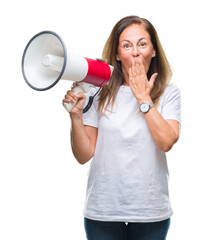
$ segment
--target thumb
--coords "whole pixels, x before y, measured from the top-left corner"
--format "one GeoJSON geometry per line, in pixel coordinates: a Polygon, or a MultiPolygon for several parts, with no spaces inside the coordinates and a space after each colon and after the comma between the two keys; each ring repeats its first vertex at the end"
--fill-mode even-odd
{"type": "Polygon", "coordinates": [[[86,95],[82,92],[78,92],[80,93],[76,94],[76,97],[80,99],[86,99],[86,95]]]}
{"type": "Polygon", "coordinates": [[[158,75],[158,73],[154,73],[151,77],[149,81],[150,85],[153,86],[156,79],[158,75]]]}

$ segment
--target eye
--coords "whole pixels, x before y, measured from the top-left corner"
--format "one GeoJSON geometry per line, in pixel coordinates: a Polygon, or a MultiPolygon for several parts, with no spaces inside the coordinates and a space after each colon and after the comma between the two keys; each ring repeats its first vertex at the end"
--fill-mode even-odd
{"type": "Polygon", "coordinates": [[[130,44],[127,43],[123,45],[123,48],[128,49],[131,47],[130,44]]]}
{"type": "Polygon", "coordinates": [[[140,42],[139,45],[141,47],[146,47],[147,45],[147,43],[145,42],[140,42]]]}

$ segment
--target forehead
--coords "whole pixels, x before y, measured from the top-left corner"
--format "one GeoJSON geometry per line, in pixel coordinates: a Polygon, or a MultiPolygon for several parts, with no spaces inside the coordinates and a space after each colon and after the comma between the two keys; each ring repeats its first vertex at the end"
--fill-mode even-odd
{"type": "Polygon", "coordinates": [[[126,27],[122,33],[121,34],[119,38],[119,42],[123,41],[124,40],[135,41],[139,41],[139,39],[144,38],[145,38],[150,41],[150,36],[148,32],[142,24],[131,24],[130,26],[126,27]]]}

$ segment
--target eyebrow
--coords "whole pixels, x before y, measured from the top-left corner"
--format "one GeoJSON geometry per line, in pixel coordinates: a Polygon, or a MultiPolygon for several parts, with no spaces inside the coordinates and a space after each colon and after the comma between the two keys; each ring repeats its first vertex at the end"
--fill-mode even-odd
{"type": "MultiPolygon", "coordinates": [[[[139,39],[138,42],[139,42],[144,39],[147,40],[147,38],[143,37],[139,39]]],[[[125,41],[131,43],[131,41],[129,40],[123,39],[125,40],[120,41],[122,42],[125,41]]]]}

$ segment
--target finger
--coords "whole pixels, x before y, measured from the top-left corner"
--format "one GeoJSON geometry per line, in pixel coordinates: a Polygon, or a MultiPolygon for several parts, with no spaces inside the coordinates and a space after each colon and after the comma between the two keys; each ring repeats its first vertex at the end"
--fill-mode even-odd
{"type": "Polygon", "coordinates": [[[132,67],[130,67],[129,70],[129,78],[132,74],[132,67]]]}
{"type": "Polygon", "coordinates": [[[130,78],[132,78],[135,71],[134,68],[134,66],[131,66],[129,69],[128,73],[130,78]]]}
{"type": "Polygon", "coordinates": [[[64,97],[64,101],[69,102],[73,102],[74,104],[77,100],[77,97],[70,92],[72,91],[68,91],[66,95],[64,97]]]}
{"type": "Polygon", "coordinates": [[[142,61],[141,63],[140,59],[136,59],[136,61],[134,61],[133,73],[134,72],[136,74],[141,74],[142,72],[142,61]]]}
{"type": "Polygon", "coordinates": [[[62,100],[65,102],[69,102],[67,103],[71,102],[74,103],[78,100],[73,99],[75,98],[70,97],[66,97],[62,100]]]}
{"type": "Polygon", "coordinates": [[[134,69],[136,74],[139,74],[141,72],[141,68],[139,63],[137,63],[136,62],[135,67],[134,69]]]}
{"type": "Polygon", "coordinates": [[[132,73],[135,73],[139,72],[140,63],[139,63],[138,59],[134,59],[131,61],[131,65],[132,73]]]}
{"type": "Polygon", "coordinates": [[[69,96],[75,99],[76,101],[77,99],[77,97],[75,93],[73,92],[75,91],[70,90],[66,92],[68,93],[64,96],[68,96],[67,97],[69,96]]]}
{"type": "Polygon", "coordinates": [[[133,82],[134,77],[132,67],[130,67],[129,70],[129,83],[133,82]]]}
{"type": "Polygon", "coordinates": [[[134,64],[138,66],[140,66],[142,63],[142,61],[140,57],[138,57],[134,59],[134,64]]]}
{"type": "Polygon", "coordinates": [[[77,87],[77,83],[74,82],[71,87],[71,91],[72,90],[76,87],[77,87]]]}
{"type": "Polygon", "coordinates": [[[133,58],[131,61],[131,67],[132,69],[135,65],[135,60],[133,58]]]}
{"type": "Polygon", "coordinates": [[[143,63],[141,61],[140,66],[140,70],[142,74],[146,74],[145,68],[143,63]]]}
{"type": "Polygon", "coordinates": [[[62,102],[62,104],[67,103],[76,103],[74,101],[76,100],[67,99],[63,99],[62,102]]]}
{"type": "Polygon", "coordinates": [[[86,95],[82,92],[79,92],[76,96],[78,97],[76,98],[82,99],[86,99],[86,95]]]}

